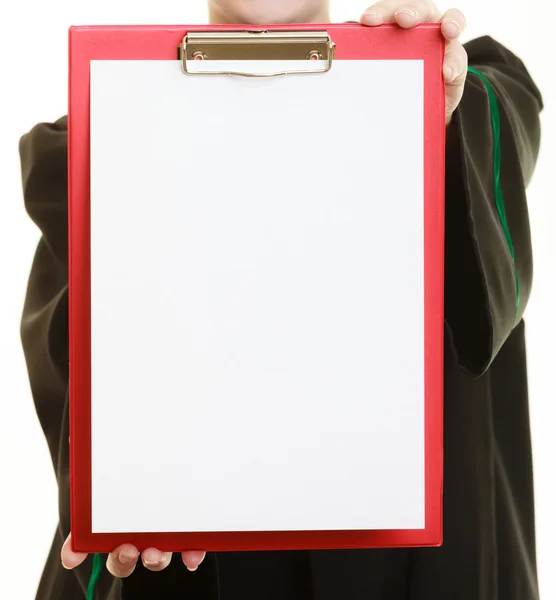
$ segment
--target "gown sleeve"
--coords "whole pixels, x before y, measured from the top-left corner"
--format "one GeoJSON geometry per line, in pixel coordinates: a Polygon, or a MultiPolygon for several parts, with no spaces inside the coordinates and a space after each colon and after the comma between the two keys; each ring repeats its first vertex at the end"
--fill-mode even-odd
{"type": "MultiPolygon", "coordinates": [[[[69,442],[68,397],[68,334],[67,161],[67,121],[65,117],[53,123],[40,123],[20,139],[21,170],[25,208],[41,234],[30,273],[21,322],[21,337],[33,399],[38,417],[48,444],[59,489],[59,522],[38,589],[38,598],[58,598],[65,600],[84,598],[94,558],[90,555],[81,566],[72,571],[65,570],[60,563],[60,549],[70,530],[69,511],[69,442]]],[[[103,567],[96,589],[95,598],[106,600],[121,600],[122,584],[103,567]]]]}
{"type": "Polygon", "coordinates": [[[445,316],[448,339],[460,367],[473,377],[481,376],[488,368],[514,328],[522,318],[530,295],[533,273],[532,251],[526,194],[526,188],[533,174],[540,144],[540,113],[543,107],[541,95],[521,59],[490,37],[486,36],[473,40],[465,45],[471,69],[467,77],[462,101],[454,113],[447,132],[446,167],[445,316]],[[491,109],[499,109],[499,145],[497,150],[495,130],[492,125],[491,109]],[[494,161],[498,148],[500,153],[499,195],[496,194],[494,161]],[[494,92],[495,103],[489,93],[494,92]]]}

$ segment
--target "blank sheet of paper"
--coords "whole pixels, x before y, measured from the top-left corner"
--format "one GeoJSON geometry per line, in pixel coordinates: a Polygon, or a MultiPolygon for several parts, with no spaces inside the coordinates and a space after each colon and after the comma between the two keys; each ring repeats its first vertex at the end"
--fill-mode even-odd
{"type": "Polygon", "coordinates": [[[265,79],[218,76],[185,76],[178,61],[93,61],[91,69],[92,532],[138,532],[415,529],[424,528],[423,65],[421,61],[336,61],[330,73],[265,79]]]}

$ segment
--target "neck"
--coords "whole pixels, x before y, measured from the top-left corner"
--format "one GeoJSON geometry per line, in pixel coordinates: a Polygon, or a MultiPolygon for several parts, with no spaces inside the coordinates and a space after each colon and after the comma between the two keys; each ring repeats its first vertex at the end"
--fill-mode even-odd
{"type": "MultiPolygon", "coordinates": [[[[236,14],[231,14],[215,5],[209,6],[209,20],[211,24],[235,24],[239,25],[246,24],[280,24],[278,23],[259,22],[255,19],[245,23],[245,19],[236,14]]],[[[287,24],[302,23],[329,23],[330,21],[328,2],[324,7],[314,10],[303,12],[288,20],[287,24]]]]}

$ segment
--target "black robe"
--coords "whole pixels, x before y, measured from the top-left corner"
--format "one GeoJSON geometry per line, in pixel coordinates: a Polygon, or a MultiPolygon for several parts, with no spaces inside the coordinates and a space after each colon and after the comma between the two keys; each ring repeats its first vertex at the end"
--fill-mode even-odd
{"type": "MultiPolygon", "coordinates": [[[[523,314],[529,297],[532,280],[532,254],[525,189],[531,177],[539,148],[542,98],[521,60],[488,36],[466,44],[470,65],[486,75],[496,94],[500,110],[502,167],[501,178],[520,289],[520,302],[517,320],[514,266],[495,204],[493,174],[493,135],[486,84],[475,74],[468,74],[464,95],[449,127],[446,164],[445,387],[445,449],[444,544],[440,548],[416,549],[209,554],[197,572],[188,573],[177,554],[166,572],[150,573],[140,563],[132,576],[121,582],[103,570],[97,588],[95,599],[266,600],[533,600],[538,598],[535,552],[533,486],[523,314]]],[[[42,232],[30,277],[22,322],[22,338],[36,410],[49,445],[59,487],[59,523],[37,595],[39,600],[83,600],[92,565],[91,558],[71,573],[60,565],[60,548],[69,531],[67,255],[67,125],[65,117],[53,124],[39,124],[22,138],[20,146],[24,195],[27,211],[42,232]]]]}

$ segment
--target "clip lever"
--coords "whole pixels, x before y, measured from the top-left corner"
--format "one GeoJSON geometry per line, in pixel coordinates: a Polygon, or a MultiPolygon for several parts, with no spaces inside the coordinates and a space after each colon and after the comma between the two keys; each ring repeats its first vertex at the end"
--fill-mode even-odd
{"type": "Polygon", "coordinates": [[[273,77],[285,75],[324,73],[331,69],[335,53],[335,46],[327,31],[306,32],[266,31],[199,32],[188,33],[184,38],[178,53],[184,73],[188,75],[208,74],[233,75],[249,77],[273,77]],[[191,62],[218,61],[310,61],[314,63],[315,68],[262,73],[256,73],[244,71],[225,71],[191,66],[191,62]]]}

